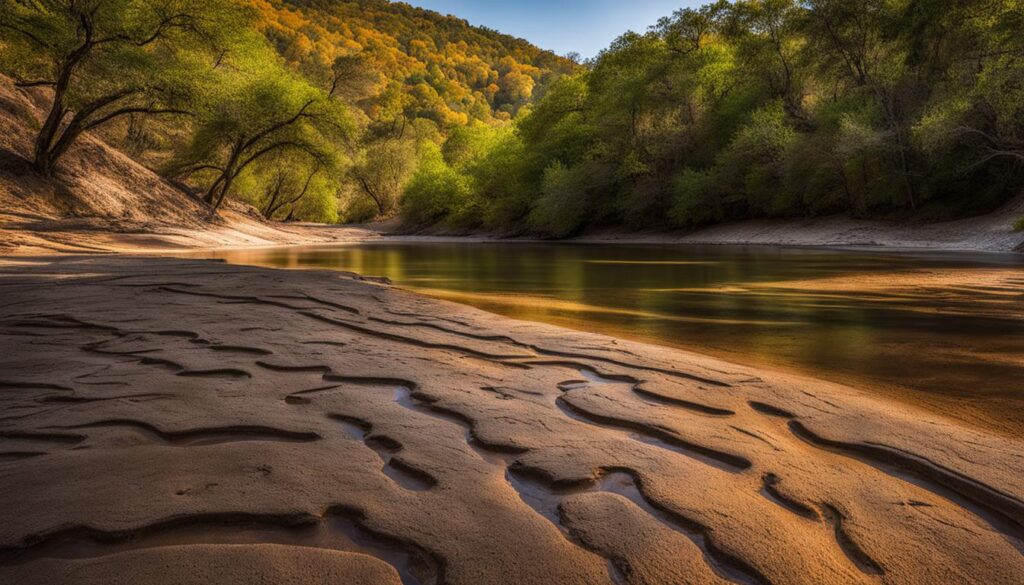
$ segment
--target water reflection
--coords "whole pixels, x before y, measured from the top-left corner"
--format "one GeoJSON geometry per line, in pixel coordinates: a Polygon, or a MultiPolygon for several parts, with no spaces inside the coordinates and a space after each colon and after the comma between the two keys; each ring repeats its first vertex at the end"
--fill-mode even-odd
{"type": "Polygon", "coordinates": [[[397,243],[355,246],[286,248],[219,252],[205,255],[239,263],[291,268],[330,268],[390,278],[399,285],[509,316],[703,351],[746,364],[779,366],[856,384],[915,390],[930,398],[970,398],[986,420],[1024,419],[1019,402],[1024,393],[1024,259],[994,255],[911,255],[749,247],[679,247],[557,244],[397,243]],[[1009,400],[1018,411],[1003,412],[1009,400]]]}

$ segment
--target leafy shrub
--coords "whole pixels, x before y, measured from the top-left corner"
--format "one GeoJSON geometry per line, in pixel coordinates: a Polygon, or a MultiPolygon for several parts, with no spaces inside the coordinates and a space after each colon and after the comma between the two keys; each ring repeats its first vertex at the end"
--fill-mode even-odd
{"type": "Polygon", "coordinates": [[[543,177],[541,194],[535,202],[529,217],[529,223],[532,228],[544,234],[559,238],[568,237],[578,232],[588,217],[589,204],[586,166],[568,168],[558,161],[546,169],[543,177]]]}
{"type": "Polygon", "coordinates": [[[420,227],[449,220],[466,202],[470,196],[471,188],[469,179],[455,170],[445,161],[438,146],[433,143],[427,143],[419,166],[406,188],[403,196],[402,203],[405,221],[413,226],[420,227]]]}
{"type": "Polygon", "coordinates": [[[720,220],[723,214],[720,200],[716,187],[716,178],[707,172],[687,169],[676,177],[674,182],[673,205],[669,213],[670,220],[676,227],[690,227],[720,220]]]}

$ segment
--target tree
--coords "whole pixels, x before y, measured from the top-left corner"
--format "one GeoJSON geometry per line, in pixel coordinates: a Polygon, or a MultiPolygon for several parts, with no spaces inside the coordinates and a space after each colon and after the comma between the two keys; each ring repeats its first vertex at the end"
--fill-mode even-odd
{"type": "Polygon", "coordinates": [[[40,174],[51,176],[58,161],[84,132],[93,130],[122,117],[132,115],[183,115],[189,113],[189,94],[204,62],[198,54],[216,44],[218,31],[236,12],[225,3],[200,0],[41,0],[30,2],[0,0],[0,34],[6,47],[3,64],[21,87],[47,87],[53,90],[52,104],[34,143],[33,166],[40,174]]]}
{"type": "Polygon", "coordinates": [[[331,67],[328,93],[329,97],[336,98],[348,103],[354,103],[362,100],[374,94],[376,86],[380,84],[381,76],[364,55],[358,54],[341,55],[335,59],[331,67]]]}
{"type": "Polygon", "coordinates": [[[797,65],[797,49],[800,44],[799,32],[796,28],[798,7],[793,0],[739,0],[729,7],[726,30],[730,37],[744,54],[744,60],[752,72],[762,72],[766,75],[771,93],[782,100],[785,112],[791,117],[806,126],[810,121],[804,105],[805,95],[802,85],[802,77],[797,65]]]}
{"type": "Polygon", "coordinates": [[[273,220],[280,210],[289,209],[288,219],[293,218],[296,205],[309,194],[315,178],[321,173],[323,169],[319,161],[314,161],[305,170],[300,161],[291,161],[284,157],[276,157],[270,169],[270,176],[266,186],[265,202],[261,209],[264,219],[273,220]]]}
{"type": "Polygon", "coordinates": [[[372,200],[380,216],[391,215],[395,210],[404,187],[416,167],[416,159],[415,146],[412,140],[406,137],[392,137],[387,136],[358,145],[355,162],[349,170],[349,176],[355,181],[360,192],[372,200]]]}
{"type": "Polygon", "coordinates": [[[696,9],[688,8],[678,10],[670,17],[664,17],[660,19],[653,29],[664,39],[667,46],[670,50],[678,54],[686,55],[700,50],[708,40],[721,26],[722,14],[728,10],[731,6],[724,0],[719,1],[696,9]]]}
{"type": "Polygon", "coordinates": [[[282,153],[300,153],[327,167],[333,167],[338,154],[336,145],[351,132],[352,124],[343,105],[328,98],[326,92],[317,89],[274,63],[272,59],[265,59],[259,75],[253,78],[250,74],[228,74],[221,84],[219,93],[201,113],[197,129],[190,143],[166,169],[165,173],[181,178],[200,176],[208,178],[204,199],[215,211],[225,201],[238,177],[253,165],[271,155],[282,153]]]}

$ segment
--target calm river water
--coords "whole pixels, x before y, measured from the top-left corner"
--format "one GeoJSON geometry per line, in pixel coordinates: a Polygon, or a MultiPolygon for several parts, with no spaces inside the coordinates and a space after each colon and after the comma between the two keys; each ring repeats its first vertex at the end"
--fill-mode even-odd
{"type": "Polygon", "coordinates": [[[280,248],[203,253],[233,263],[290,268],[337,269],[390,278],[400,286],[508,316],[700,351],[749,365],[768,365],[852,384],[884,389],[925,403],[963,401],[967,418],[1020,428],[1024,422],[1024,258],[1007,255],[885,253],[756,247],[648,246],[505,243],[392,243],[280,248]]]}

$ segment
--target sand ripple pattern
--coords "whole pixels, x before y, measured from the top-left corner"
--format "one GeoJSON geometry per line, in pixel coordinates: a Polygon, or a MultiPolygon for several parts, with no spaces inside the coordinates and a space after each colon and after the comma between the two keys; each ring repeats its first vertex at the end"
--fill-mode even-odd
{"type": "Polygon", "coordinates": [[[172,259],[79,257],[9,265],[0,292],[0,491],[4,499],[0,538],[0,581],[25,583],[196,582],[248,583],[263,576],[310,582],[437,584],[521,583],[726,584],[974,583],[1015,585],[1024,582],[1024,443],[890,404],[841,385],[752,370],[684,352],[503,319],[469,308],[427,299],[346,274],[291,273],[172,259]],[[191,581],[160,567],[183,566],[191,581]]]}

